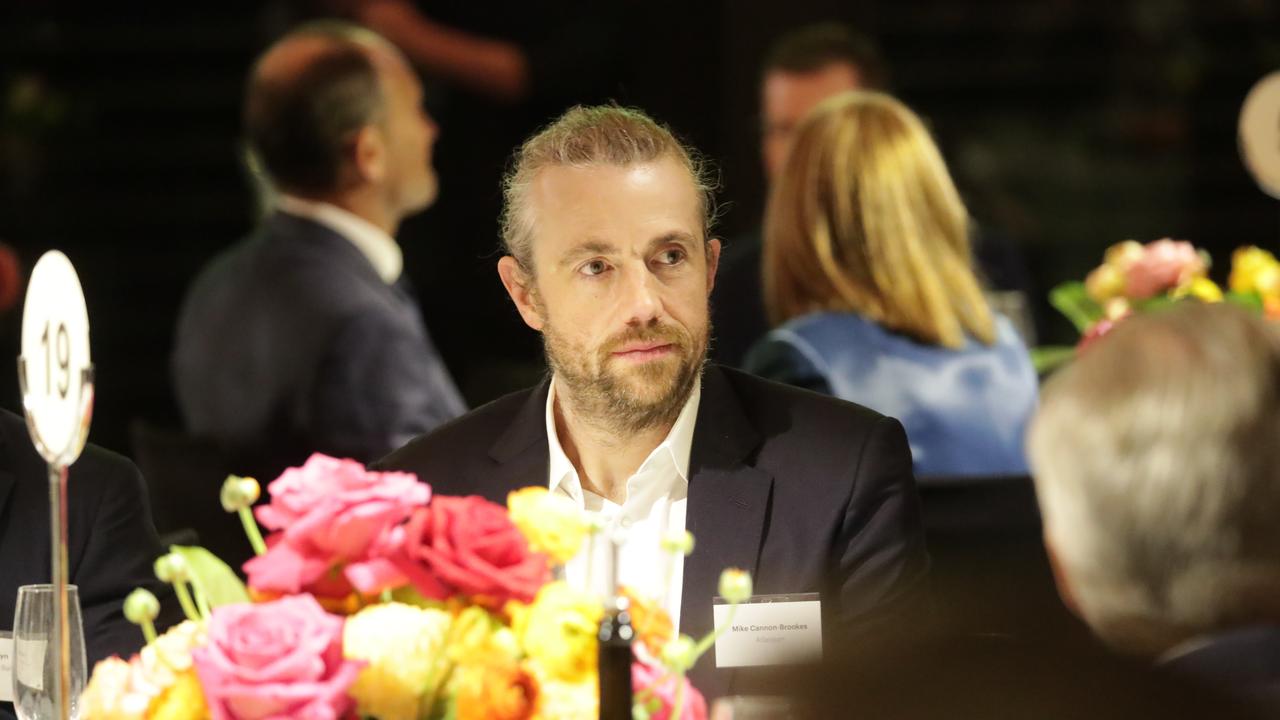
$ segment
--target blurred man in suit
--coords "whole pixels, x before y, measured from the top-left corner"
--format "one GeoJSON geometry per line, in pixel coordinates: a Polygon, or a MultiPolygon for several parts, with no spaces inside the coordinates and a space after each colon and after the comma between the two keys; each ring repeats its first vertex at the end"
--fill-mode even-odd
{"type": "MultiPolygon", "coordinates": [[[[536,387],[501,398],[391,454],[379,467],[412,471],[442,494],[476,493],[501,502],[516,488],[538,484],[574,502],[615,534],[625,534],[618,581],[661,601],[682,633],[698,637],[710,630],[719,573],[730,566],[750,570],[758,593],[820,593],[823,635],[833,644],[870,630],[921,594],[928,565],[905,433],[898,422],[861,407],[705,364],[710,332],[708,304],[721,244],[710,235],[714,203],[704,167],[668,130],[637,110],[607,106],[572,109],[523,144],[505,184],[504,242],[509,253],[498,262],[499,276],[525,323],[541,333],[552,376],[536,387]],[[687,529],[697,537],[693,553],[669,568],[661,550],[663,538],[687,529]]],[[[712,697],[752,687],[708,654],[691,673],[697,686],[712,697]]],[[[602,579],[607,544],[595,542],[596,556],[580,555],[568,564],[565,575],[573,584],[602,579]]]]}
{"type": "Polygon", "coordinates": [[[1124,651],[1156,659],[1166,668],[1280,707],[1280,466],[1280,328],[1234,305],[1185,302],[1170,310],[1133,317],[1093,345],[1048,383],[1028,440],[1048,546],[1063,599],[1103,640],[1124,651]]]}
{"type": "Polygon", "coordinates": [[[438,129],[423,109],[420,83],[398,50],[372,32],[352,25],[328,22],[305,25],[270,47],[254,66],[245,101],[244,126],[251,151],[280,195],[272,212],[253,236],[214,261],[195,282],[180,315],[173,365],[179,403],[190,432],[217,440],[239,469],[269,476],[317,451],[368,461],[466,410],[464,404],[429,337],[413,298],[401,277],[403,258],[394,236],[402,219],[432,204],[438,189],[430,158],[438,129]]]}

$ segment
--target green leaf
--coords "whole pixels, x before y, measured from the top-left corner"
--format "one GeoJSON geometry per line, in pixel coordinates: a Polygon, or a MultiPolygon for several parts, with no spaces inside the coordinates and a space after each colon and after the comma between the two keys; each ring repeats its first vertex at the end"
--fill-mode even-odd
{"type": "Polygon", "coordinates": [[[213,608],[225,605],[250,602],[250,598],[244,584],[230,567],[215,555],[202,547],[190,546],[172,546],[170,550],[181,555],[186,560],[190,574],[190,580],[200,604],[213,608]]]}
{"type": "Polygon", "coordinates": [[[1032,363],[1038,375],[1042,377],[1064,365],[1075,357],[1076,348],[1072,346],[1041,346],[1029,350],[1032,363]]]}
{"type": "Polygon", "coordinates": [[[1072,323],[1082,335],[1092,324],[1104,317],[1103,308],[1087,294],[1084,284],[1078,281],[1071,281],[1059,285],[1052,290],[1049,295],[1050,303],[1072,323]]]}
{"type": "Polygon", "coordinates": [[[1254,311],[1261,312],[1264,307],[1263,301],[1261,295],[1256,292],[1251,292],[1243,293],[1234,291],[1225,293],[1224,300],[1242,306],[1254,311]]]}
{"type": "Polygon", "coordinates": [[[1172,296],[1163,294],[1144,299],[1131,302],[1133,309],[1137,312],[1152,312],[1166,310],[1184,301],[1189,298],[1173,298],[1172,296]]]}

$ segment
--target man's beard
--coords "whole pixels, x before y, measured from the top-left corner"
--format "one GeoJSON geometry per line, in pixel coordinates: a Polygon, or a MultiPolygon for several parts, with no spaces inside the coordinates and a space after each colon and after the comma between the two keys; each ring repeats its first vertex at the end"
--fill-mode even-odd
{"type": "Polygon", "coordinates": [[[575,412],[585,420],[617,434],[632,433],[672,424],[677,418],[705,364],[708,347],[709,330],[699,338],[676,326],[655,323],[644,327],[632,327],[611,337],[595,351],[576,347],[548,323],[543,329],[543,344],[548,363],[557,377],[557,391],[567,395],[575,412]],[[628,343],[658,342],[670,344],[673,350],[667,358],[632,365],[627,361],[614,358],[612,354],[628,343]]]}

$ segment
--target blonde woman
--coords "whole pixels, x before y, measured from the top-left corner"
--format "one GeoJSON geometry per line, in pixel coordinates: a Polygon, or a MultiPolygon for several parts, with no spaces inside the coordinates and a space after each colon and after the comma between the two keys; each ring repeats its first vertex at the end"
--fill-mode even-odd
{"type": "Polygon", "coordinates": [[[920,119],[902,103],[882,93],[854,92],[832,98],[815,109],[798,130],[786,168],[773,189],[766,215],[763,270],[766,305],[774,328],[747,356],[747,369],[760,375],[853,401],[899,419],[907,429],[917,476],[964,476],[1026,473],[1022,438],[1037,400],[1037,380],[1025,347],[1008,320],[989,309],[971,261],[968,215],[940,154],[920,119]]]}

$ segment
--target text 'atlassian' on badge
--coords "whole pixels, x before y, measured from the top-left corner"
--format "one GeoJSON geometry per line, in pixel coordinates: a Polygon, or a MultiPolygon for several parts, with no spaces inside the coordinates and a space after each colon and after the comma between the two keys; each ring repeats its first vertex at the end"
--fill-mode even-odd
{"type": "Polygon", "coordinates": [[[716,627],[729,624],[715,643],[716,666],[720,668],[800,664],[820,661],[822,657],[821,603],[818,593],[753,596],[738,606],[730,619],[730,605],[720,597],[713,598],[713,616],[716,627]]]}
{"type": "Polygon", "coordinates": [[[13,641],[10,633],[0,633],[0,702],[13,702],[12,664],[13,660],[13,641]]]}

